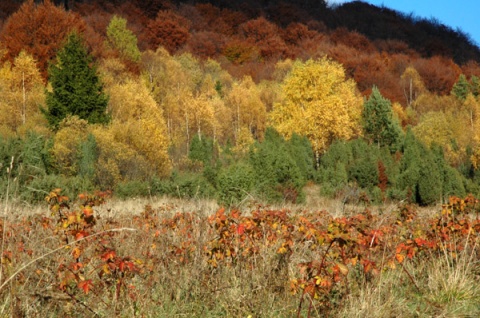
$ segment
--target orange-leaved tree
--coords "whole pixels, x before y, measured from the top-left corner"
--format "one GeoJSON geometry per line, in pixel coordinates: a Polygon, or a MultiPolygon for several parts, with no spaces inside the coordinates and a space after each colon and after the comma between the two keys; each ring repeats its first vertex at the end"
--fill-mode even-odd
{"type": "Polygon", "coordinates": [[[241,25],[240,29],[246,39],[259,48],[261,56],[265,59],[282,57],[286,53],[287,47],[284,41],[279,34],[280,32],[277,26],[264,18],[262,17],[248,21],[241,25]]]}
{"type": "Polygon", "coordinates": [[[150,49],[157,49],[159,45],[165,47],[170,53],[174,53],[186,43],[190,35],[189,30],[189,21],[183,17],[171,11],[162,11],[157,12],[157,17],[148,24],[145,31],[145,36],[150,49]]]}
{"type": "Polygon", "coordinates": [[[79,16],[71,11],[67,12],[63,9],[54,5],[51,0],[46,0],[39,4],[35,4],[33,0],[28,0],[7,20],[0,36],[0,40],[6,48],[7,52],[4,58],[13,62],[14,58],[23,50],[30,54],[37,60],[37,64],[44,79],[47,79],[47,72],[48,64],[56,55],[58,49],[63,45],[67,35],[74,30],[81,32],[85,29],[85,23],[79,16]]]}

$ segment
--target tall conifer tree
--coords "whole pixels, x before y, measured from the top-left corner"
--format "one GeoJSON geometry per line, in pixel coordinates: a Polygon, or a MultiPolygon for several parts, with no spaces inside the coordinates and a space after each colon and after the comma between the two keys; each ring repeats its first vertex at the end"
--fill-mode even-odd
{"type": "Polygon", "coordinates": [[[108,97],[103,91],[103,86],[96,73],[96,69],[92,62],[92,58],[88,53],[82,42],[81,37],[76,33],[71,33],[68,37],[66,44],[57,54],[57,63],[50,66],[49,71],[49,80],[52,86],[52,92],[46,92],[46,99],[47,109],[42,110],[46,117],[51,128],[57,129],[60,122],[69,114],[76,115],[81,118],[86,120],[90,123],[108,123],[110,117],[106,112],[108,101],[108,97]]]}
{"type": "Polygon", "coordinates": [[[470,85],[467,80],[464,74],[461,74],[458,80],[454,85],[451,92],[454,95],[459,99],[463,101],[465,101],[465,100],[467,96],[470,92],[470,85]]]}
{"type": "Polygon", "coordinates": [[[364,104],[364,108],[362,113],[363,127],[365,136],[380,146],[389,146],[393,151],[398,142],[402,131],[398,122],[394,119],[391,102],[383,97],[377,87],[373,87],[372,93],[369,98],[364,104]]]}

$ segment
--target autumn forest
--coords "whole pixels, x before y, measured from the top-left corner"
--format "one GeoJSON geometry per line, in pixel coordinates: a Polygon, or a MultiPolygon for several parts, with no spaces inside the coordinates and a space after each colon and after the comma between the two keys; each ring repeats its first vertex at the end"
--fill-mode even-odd
{"type": "Polygon", "coordinates": [[[212,0],[208,1],[150,0],[0,0],[0,210],[0,317],[261,317],[269,318],[358,317],[480,317],[480,113],[480,49],[462,30],[454,30],[433,19],[424,19],[358,1],[329,6],[325,0],[212,0]]]}
{"type": "Polygon", "coordinates": [[[436,204],[452,195],[480,194],[480,50],[467,35],[439,23],[357,1],[330,7],[323,1],[190,1],[158,0],[140,1],[104,0],[36,1],[0,1],[0,161],[2,194],[8,189],[25,202],[39,202],[52,188],[61,188],[72,197],[84,191],[111,190],[120,197],[164,195],[186,198],[213,198],[226,205],[236,205],[251,197],[266,202],[302,202],[304,185],[314,183],[320,185],[321,195],[379,203],[404,199],[422,205],[436,204]]]}

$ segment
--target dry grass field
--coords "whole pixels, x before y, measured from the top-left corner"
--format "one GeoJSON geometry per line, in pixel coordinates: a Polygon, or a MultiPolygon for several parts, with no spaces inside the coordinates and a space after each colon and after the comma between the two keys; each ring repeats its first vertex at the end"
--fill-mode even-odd
{"type": "Polygon", "coordinates": [[[166,198],[141,198],[122,201],[102,193],[81,196],[72,203],[58,191],[50,193],[48,203],[39,207],[29,207],[9,202],[3,206],[0,281],[0,317],[480,317],[480,270],[478,202],[472,198],[451,200],[446,205],[425,209],[403,204],[376,206],[344,204],[339,200],[321,198],[316,187],[309,187],[305,205],[262,206],[255,202],[246,202],[238,209],[223,209],[214,202],[197,200],[188,201],[166,198]]]}

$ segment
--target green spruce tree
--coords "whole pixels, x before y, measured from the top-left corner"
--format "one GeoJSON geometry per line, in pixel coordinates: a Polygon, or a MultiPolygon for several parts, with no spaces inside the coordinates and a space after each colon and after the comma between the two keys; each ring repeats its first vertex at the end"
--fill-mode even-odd
{"type": "Polygon", "coordinates": [[[66,44],[57,54],[57,63],[50,66],[49,71],[49,78],[52,88],[52,92],[46,91],[46,102],[47,108],[43,112],[51,128],[57,129],[60,122],[69,114],[76,115],[81,118],[86,120],[90,123],[109,123],[109,116],[106,112],[108,101],[108,97],[103,91],[103,87],[96,73],[96,69],[92,62],[92,58],[88,53],[82,42],[81,37],[76,33],[71,33],[68,37],[66,44]]]}
{"type": "Polygon", "coordinates": [[[464,74],[461,74],[458,80],[454,85],[451,92],[454,95],[460,100],[464,101],[469,93],[470,93],[470,85],[466,78],[464,74]]]}
{"type": "Polygon", "coordinates": [[[403,192],[403,195],[407,195],[407,199],[412,202],[418,202],[417,194],[418,182],[420,175],[420,171],[422,159],[426,152],[425,146],[418,141],[411,129],[408,129],[405,136],[402,148],[402,152],[403,154],[400,161],[399,173],[396,185],[397,190],[403,192]]]}
{"type": "Polygon", "coordinates": [[[264,142],[255,142],[250,151],[250,163],[255,172],[256,180],[255,186],[267,201],[273,202],[283,200],[288,200],[295,201],[299,198],[301,201],[303,195],[301,191],[307,180],[307,176],[303,175],[301,170],[292,156],[289,148],[291,146],[274,128],[268,127],[265,133],[264,142]],[[301,197],[288,198],[284,195],[292,191],[301,197]]]}
{"type": "Polygon", "coordinates": [[[364,104],[364,108],[362,113],[363,127],[365,136],[380,147],[387,146],[393,151],[395,151],[401,136],[402,131],[398,122],[393,116],[391,102],[383,97],[377,87],[374,86],[371,94],[368,100],[364,104]]]}
{"type": "Polygon", "coordinates": [[[470,83],[470,90],[472,94],[476,97],[478,97],[480,94],[480,81],[478,77],[474,75],[472,75],[470,83]]]}

